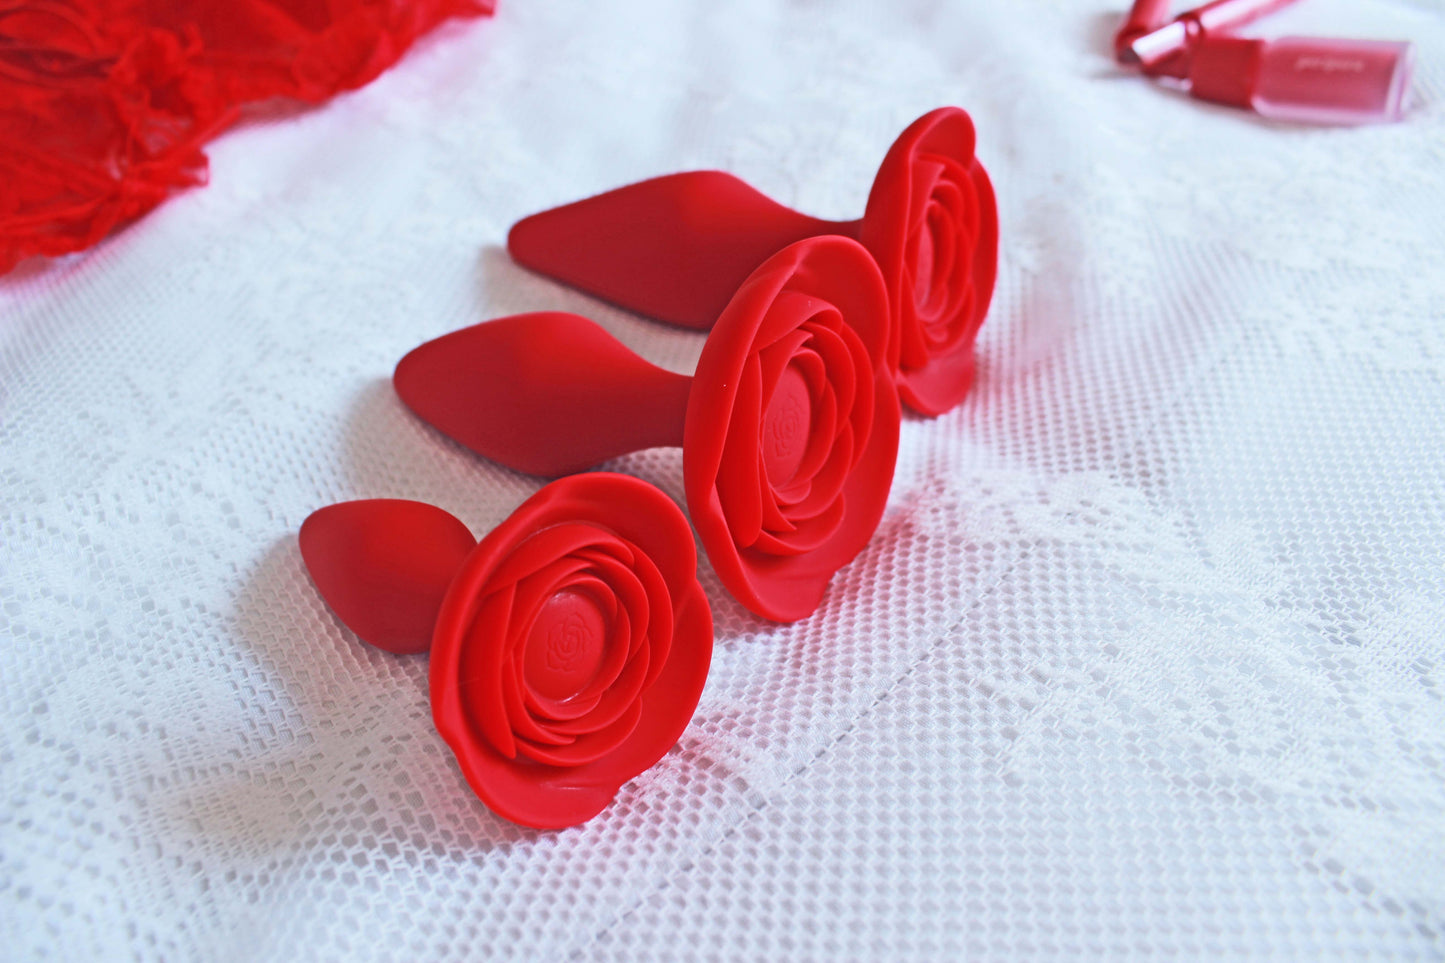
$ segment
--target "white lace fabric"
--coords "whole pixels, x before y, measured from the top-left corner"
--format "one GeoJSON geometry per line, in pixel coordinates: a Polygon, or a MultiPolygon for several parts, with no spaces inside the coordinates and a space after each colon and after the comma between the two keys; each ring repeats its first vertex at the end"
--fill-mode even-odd
{"type": "MultiPolygon", "coordinates": [[[[1114,71],[1105,54],[1124,3],[650,3],[503,3],[495,20],[448,26],[377,83],[320,109],[250,123],[214,144],[211,185],[182,195],[92,252],[0,279],[0,957],[19,960],[1332,959],[1441,959],[1445,946],[1445,7],[1436,1],[1310,0],[1261,30],[1412,39],[1418,46],[1415,105],[1404,124],[1352,129],[1292,127],[1195,101],[1114,71]],[[818,217],[856,217],[890,140],[919,113],[948,102],[969,110],[1000,202],[1001,264],[972,397],[940,419],[906,418],[890,507],[876,536],[809,619],[784,627],[753,619],[702,569],[718,623],[714,665],[696,717],[677,748],[590,824],[557,833],[525,831],[494,817],[472,795],[429,719],[425,661],[368,650],[328,612],[302,568],[294,534],[307,513],[344,498],[402,497],[434,502],[484,532],[541,485],[451,445],[405,412],[388,383],[395,360],[424,339],[509,312],[562,308],[594,317],[651,361],[688,371],[702,337],[649,323],[523,271],[503,251],[506,228],[523,214],[658,173],[719,167],[818,217]]],[[[680,454],[654,450],[612,462],[682,499],[680,454]]]]}

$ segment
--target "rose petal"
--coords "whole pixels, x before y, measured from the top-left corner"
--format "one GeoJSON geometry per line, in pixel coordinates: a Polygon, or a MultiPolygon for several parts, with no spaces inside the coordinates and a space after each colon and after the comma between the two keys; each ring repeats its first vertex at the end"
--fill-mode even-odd
{"type": "Polygon", "coordinates": [[[957,325],[949,310],[956,308],[956,293],[961,287],[960,269],[968,263],[959,257],[964,245],[957,222],[956,208],[960,202],[956,186],[947,191],[941,185],[928,216],[928,231],[936,256],[928,278],[929,290],[923,309],[930,317],[945,323],[945,328],[957,325]]]}
{"type": "Polygon", "coordinates": [[[593,731],[610,724],[650,685],[660,672],[670,649],[672,625],[672,608],[665,579],[646,555],[637,554],[634,568],[628,569],[612,559],[600,558],[596,570],[607,583],[607,589],[615,593],[619,603],[608,645],[609,661],[613,662],[625,655],[627,661],[616,678],[600,670],[593,682],[576,698],[589,700],[595,706],[587,713],[552,726],[559,733],[577,734],[593,731]],[[654,636],[648,636],[650,626],[654,636]]]}
{"type": "Polygon", "coordinates": [[[511,612],[514,593],[509,585],[483,598],[465,635],[458,667],[457,686],[465,716],[495,750],[507,758],[515,758],[517,751],[502,695],[502,669],[508,652],[507,625],[511,612]]]}
{"type": "Polygon", "coordinates": [[[788,333],[757,353],[763,390],[762,410],[766,412],[781,378],[784,372],[801,347],[810,339],[807,329],[799,328],[788,333]]]}
{"type": "Polygon", "coordinates": [[[833,423],[833,435],[835,439],[848,430],[856,437],[861,434],[865,439],[872,421],[872,373],[869,357],[861,341],[850,329],[845,327],[819,334],[814,343],[829,373],[827,387],[833,395],[838,413],[833,423]]]}
{"type": "Polygon", "coordinates": [[[857,376],[855,384],[856,392],[851,406],[845,410],[852,430],[852,439],[858,453],[854,463],[855,467],[868,445],[874,429],[877,384],[875,378],[869,376],[873,360],[861,338],[849,328],[839,332],[842,339],[847,345],[852,356],[852,367],[857,376]]]}
{"type": "Polygon", "coordinates": [[[832,307],[827,301],[791,288],[789,283],[776,297],[768,307],[756,333],[753,338],[750,354],[754,355],[800,328],[807,320],[818,312],[832,307]]]}
{"type": "Polygon", "coordinates": [[[776,491],[770,486],[768,494],[770,497],[763,499],[763,516],[762,533],[773,532],[773,533],[788,532],[794,528],[793,524],[789,519],[784,507],[779,501],[776,491]]]}
{"type": "Polygon", "coordinates": [[[787,509],[788,516],[795,526],[801,526],[827,511],[829,506],[840,498],[844,487],[852,471],[856,456],[851,430],[845,427],[844,433],[834,439],[834,445],[824,465],[812,478],[807,492],[787,509]]]}
{"type": "Polygon", "coordinates": [[[554,745],[565,745],[573,741],[571,736],[554,735],[528,711],[524,694],[526,690],[524,665],[519,657],[503,667],[501,675],[501,689],[508,722],[514,737],[521,741],[531,741],[554,745]]]}
{"type": "MultiPolygon", "coordinates": [[[[697,555],[692,531],[686,517],[672,500],[655,487],[636,478],[592,472],[591,478],[610,478],[614,486],[608,490],[608,513],[614,519],[619,538],[605,553],[634,568],[639,563],[634,559],[645,559],[662,573],[670,594],[688,590],[696,581],[697,555]]],[[[578,554],[591,558],[592,548],[578,554]]]]}
{"type": "MultiPolygon", "coordinates": [[[[608,690],[597,710],[599,717],[614,699],[632,700],[638,697],[657,676],[670,648],[671,625],[664,630],[669,639],[663,646],[655,646],[653,637],[643,636],[637,649],[631,655],[621,675],[608,690]]],[[[652,613],[652,625],[662,627],[655,621],[657,613],[652,613]]]]}
{"type": "Polygon", "coordinates": [[[781,535],[764,532],[755,547],[757,551],[777,555],[798,555],[815,550],[827,542],[835,533],[846,511],[844,499],[835,499],[826,503],[825,511],[816,516],[799,522],[794,531],[781,535]]]}
{"type": "Polygon", "coordinates": [[[507,627],[509,649],[506,660],[496,669],[507,724],[514,737],[521,739],[548,739],[544,731],[526,707],[525,659],[527,642],[537,613],[524,614],[519,599],[514,599],[512,614],[507,627]]]}
{"type": "Polygon", "coordinates": [[[812,486],[812,480],[825,462],[833,448],[839,425],[839,405],[837,392],[821,357],[811,350],[806,356],[800,356],[798,367],[803,373],[809,388],[812,416],[807,448],[795,475],[796,485],[779,495],[791,504],[795,504],[803,499],[812,486]]]}
{"type": "Polygon", "coordinates": [[[922,155],[931,163],[938,164],[942,169],[941,179],[958,188],[961,196],[966,199],[971,212],[967,220],[960,222],[960,226],[967,228],[970,235],[975,234],[979,219],[979,210],[977,202],[977,194],[971,170],[976,161],[966,165],[954,157],[933,153],[922,155]]]}
{"type": "Polygon", "coordinates": [[[935,256],[935,237],[934,206],[931,202],[926,211],[923,223],[908,239],[908,263],[905,271],[911,283],[909,293],[913,301],[914,310],[921,315],[929,315],[928,301],[937,291],[935,273],[939,260],[935,256]]]}
{"type": "Polygon", "coordinates": [[[519,650],[525,643],[532,625],[549,599],[561,591],[572,578],[587,570],[588,564],[584,559],[568,556],[564,556],[540,567],[515,583],[515,599],[509,629],[522,633],[517,636],[519,650]]]}
{"type": "Polygon", "coordinates": [[[764,473],[761,455],[762,392],[760,363],[756,357],[750,357],[742,370],[729,431],[715,483],[729,531],[737,545],[745,547],[755,542],[762,527],[764,473]]]}
{"type": "Polygon", "coordinates": [[[609,546],[622,541],[614,534],[599,525],[571,522],[554,525],[536,532],[517,545],[500,564],[489,583],[499,587],[526,577],[542,567],[590,546],[609,546]]]}
{"type": "Polygon", "coordinates": [[[574,767],[597,761],[622,744],[636,727],[642,716],[642,705],[640,701],[633,701],[616,721],[605,728],[579,737],[569,746],[558,748],[537,745],[523,741],[517,744],[520,753],[538,762],[558,767],[574,767]]]}
{"type": "MultiPolygon", "coordinates": [[[[619,620],[635,614],[638,630],[632,636],[646,643],[629,661],[623,675],[607,691],[594,714],[584,721],[592,726],[609,721],[608,712],[613,702],[619,713],[641,696],[660,676],[670,655],[674,625],[674,610],[665,578],[648,556],[638,554],[634,568],[626,572],[642,591],[640,598],[632,593],[630,583],[624,591],[619,584],[618,598],[621,603],[619,620]]],[[[569,725],[564,731],[574,731],[569,725]]]]}
{"type": "MultiPolygon", "coordinates": [[[[921,245],[932,243],[927,238],[927,216],[935,186],[948,169],[946,161],[934,154],[916,157],[910,166],[909,208],[903,234],[905,241],[903,262],[900,266],[907,284],[901,291],[895,288],[895,311],[901,312],[904,321],[896,332],[900,339],[901,363],[906,367],[920,367],[928,362],[930,354],[920,318],[918,286],[929,283],[929,277],[920,269],[921,245]]],[[[930,247],[928,263],[933,262],[933,252],[930,247]]]]}
{"type": "Polygon", "coordinates": [[[922,234],[928,241],[930,261],[927,265],[920,264],[917,269],[921,281],[917,295],[920,313],[929,325],[928,336],[935,345],[943,343],[946,339],[939,336],[946,333],[952,294],[958,288],[950,283],[956,268],[956,255],[959,247],[954,223],[942,200],[936,197],[928,212],[926,229],[922,234]],[[931,322],[945,322],[938,328],[931,322]]]}
{"type": "Polygon", "coordinates": [[[644,689],[651,687],[661,674],[670,655],[674,630],[674,607],[665,576],[648,556],[639,556],[638,564],[633,568],[646,592],[649,620],[647,634],[649,649],[649,670],[644,683],[644,689]]]}
{"type": "Polygon", "coordinates": [[[915,300],[915,313],[930,355],[945,356],[971,338],[976,327],[973,308],[974,292],[974,253],[979,237],[981,207],[969,168],[955,158],[933,154],[927,156],[930,163],[938,165],[942,172],[930,196],[926,233],[935,247],[932,268],[925,273],[921,264],[915,269],[919,293],[915,300]]]}
{"type": "MultiPolygon", "coordinates": [[[[902,317],[896,332],[899,339],[900,366],[904,369],[912,369],[925,367],[929,360],[928,348],[915,301],[911,298],[896,298],[895,309],[902,317]]],[[[917,285],[913,273],[913,263],[910,259],[908,266],[903,268],[904,280],[910,291],[917,285]]]]}
{"type": "Polygon", "coordinates": [[[809,416],[803,444],[804,448],[790,479],[780,486],[775,486],[775,499],[784,504],[797,500],[807,488],[811,477],[831,446],[833,432],[830,426],[835,420],[834,412],[836,405],[832,399],[833,390],[825,363],[814,348],[815,334],[810,330],[807,341],[793,358],[789,369],[801,377],[808,398],[809,416]]]}
{"type": "Polygon", "coordinates": [[[840,319],[838,323],[825,327],[820,326],[813,329],[810,346],[817,354],[827,374],[827,385],[835,396],[840,411],[851,411],[857,406],[860,383],[869,381],[868,373],[872,371],[873,363],[857,334],[840,319]],[[862,366],[857,365],[860,355],[864,362],[862,366]]]}
{"type": "Polygon", "coordinates": [[[638,553],[633,545],[619,536],[612,536],[605,542],[596,543],[572,553],[577,557],[592,563],[602,560],[615,560],[628,567],[632,566],[638,553]]]}
{"type": "Polygon", "coordinates": [[[905,234],[910,237],[921,228],[925,217],[929,200],[939,180],[947,169],[946,161],[935,154],[927,154],[916,157],[909,170],[911,177],[908,215],[905,234]]]}
{"type": "Polygon", "coordinates": [[[509,722],[518,738],[545,741],[546,721],[535,718],[524,695],[530,690],[525,681],[525,650],[535,623],[543,608],[554,596],[580,581],[577,577],[588,569],[587,561],[578,557],[564,556],[544,565],[514,584],[515,596],[507,628],[512,644],[507,663],[501,669],[504,674],[503,689],[509,722]]]}
{"type": "Polygon", "coordinates": [[[597,699],[607,689],[614,686],[627,664],[643,646],[648,617],[645,589],[634,570],[611,559],[599,559],[592,569],[615,604],[613,620],[619,631],[609,633],[609,644],[603,664],[588,687],[578,694],[578,698],[597,699]]]}

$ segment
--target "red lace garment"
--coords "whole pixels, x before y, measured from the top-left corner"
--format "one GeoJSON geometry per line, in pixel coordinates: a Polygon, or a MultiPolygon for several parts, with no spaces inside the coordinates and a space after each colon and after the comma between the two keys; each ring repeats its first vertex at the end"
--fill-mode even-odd
{"type": "Polygon", "coordinates": [[[495,0],[0,0],[0,274],[31,254],[53,256],[86,248],[158,204],[177,189],[206,182],[207,160],[201,146],[233,122],[244,105],[280,96],[315,103],[368,82],[395,62],[419,36],[450,17],[490,15],[495,0]]]}

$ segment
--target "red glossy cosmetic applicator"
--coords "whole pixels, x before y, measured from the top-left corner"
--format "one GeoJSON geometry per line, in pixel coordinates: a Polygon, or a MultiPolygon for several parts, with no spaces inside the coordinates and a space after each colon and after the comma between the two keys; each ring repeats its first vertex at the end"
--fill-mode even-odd
{"type": "Polygon", "coordinates": [[[885,280],[890,312],[888,362],[903,403],[921,413],[935,416],[956,406],[974,380],[974,341],[990,304],[997,270],[998,220],[992,185],[975,155],[975,130],[967,112],[947,106],[920,117],[896,139],[878,170],[861,220],[828,222],[780,205],[736,177],[720,171],[692,171],[647,180],[524,218],[511,229],[507,245],[516,262],[578,289],[657,320],[698,329],[709,329],[744,279],[766,259],[794,241],[822,235],[840,235],[859,240],[875,258],[885,280]]]}
{"type": "Polygon", "coordinates": [[[1136,0],[1125,23],[1115,35],[1115,57],[1123,64],[1142,67],[1151,74],[1159,75],[1171,68],[1169,62],[1187,51],[1190,45],[1206,35],[1227,33],[1292,4],[1298,0],[1217,0],[1183,13],[1171,21],[1168,17],[1171,0],[1136,0]]]}

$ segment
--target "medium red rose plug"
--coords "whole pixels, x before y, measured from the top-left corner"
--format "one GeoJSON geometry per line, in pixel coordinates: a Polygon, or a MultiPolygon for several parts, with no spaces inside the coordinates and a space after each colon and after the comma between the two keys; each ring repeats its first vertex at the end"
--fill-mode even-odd
{"type": "Polygon", "coordinates": [[[997,272],[998,220],[993,186],[975,154],[975,130],[968,113],[956,107],[943,107],[925,114],[905,129],[888,151],[876,175],[861,220],[831,221],[810,217],[776,203],[738,178],[720,171],[692,171],[655,178],[532,215],[514,225],[507,246],[518,263],[581,290],[658,320],[703,330],[711,326],[743,279],[769,256],[799,239],[834,233],[859,240],[875,258],[886,282],[890,309],[889,363],[902,401],[924,415],[939,415],[960,403],[974,380],[974,342],[991,300],[997,272]]]}
{"type": "Polygon", "coordinates": [[[583,823],[607,807],[623,784],[655,764],[677,741],[694,714],[709,668],[713,643],[712,613],[696,576],[696,552],[690,528],[680,509],[656,487],[626,475],[595,473],[561,479],[541,489],[479,543],[457,518],[437,507],[409,500],[363,500],[330,505],[306,518],[299,535],[302,557],[320,593],[343,623],[364,641],[395,654],[430,652],[429,687],[435,724],[477,796],[498,815],[525,826],[550,830],[583,823]]]}
{"type": "Polygon", "coordinates": [[[835,571],[855,558],[877,529],[890,489],[899,441],[899,406],[886,359],[889,320],[882,278],[872,257],[856,242],[834,235],[799,241],[768,258],[744,279],[715,321],[693,377],[665,371],[633,353],[594,322],[566,312],[533,313],[484,322],[415,348],[398,365],[393,380],[399,396],[420,418],[482,455],[509,467],[544,476],[567,475],[631,451],[658,446],[682,446],[685,495],[693,524],[720,580],[741,603],[758,615],[780,621],[794,621],[815,612],[835,571]]]}

